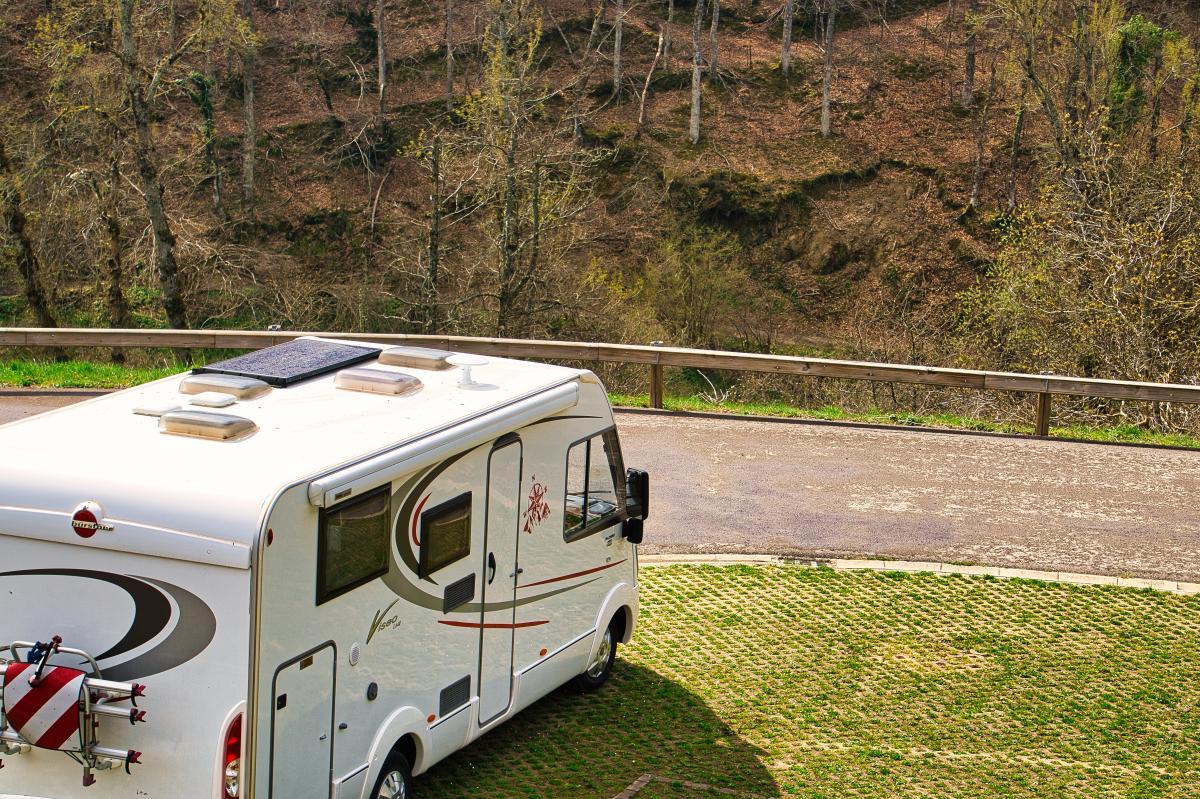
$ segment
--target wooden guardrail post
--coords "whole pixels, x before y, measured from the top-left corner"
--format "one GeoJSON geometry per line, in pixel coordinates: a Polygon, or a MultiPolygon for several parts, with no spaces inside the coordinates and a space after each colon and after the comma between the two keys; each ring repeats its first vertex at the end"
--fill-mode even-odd
{"type": "Polygon", "coordinates": [[[1035,435],[1043,437],[1049,436],[1050,432],[1050,424],[1052,401],[1052,394],[1044,392],[1036,394],[1035,435]]]}
{"type": "MultiPolygon", "coordinates": [[[[664,375],[664,368],[661,363],[652,363],[650,370],[650,404],[652,408],[663,409],[664,375]]],[[[663,347],[664,341],[652,341],[650,346],[657,347],[663,347]]]]}

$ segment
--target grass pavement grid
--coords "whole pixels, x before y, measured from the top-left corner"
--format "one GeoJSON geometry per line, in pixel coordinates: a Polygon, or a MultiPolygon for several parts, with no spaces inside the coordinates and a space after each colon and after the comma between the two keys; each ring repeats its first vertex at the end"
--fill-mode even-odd
{"type": "Polygon", "coordinates": [[[860,572],[780,566],[673,566],[642,569],[642,619],[633,644],[623,647],[610,684],[596,694],[580,695],[563,688],[417,780],[422,799],[465,797],[615,797],[650,775],[633,793],[639,799],[694,799],[720,795],[836,797],[1200,797],[1200,598],[1141,590],[961,576],[860,572]]]}

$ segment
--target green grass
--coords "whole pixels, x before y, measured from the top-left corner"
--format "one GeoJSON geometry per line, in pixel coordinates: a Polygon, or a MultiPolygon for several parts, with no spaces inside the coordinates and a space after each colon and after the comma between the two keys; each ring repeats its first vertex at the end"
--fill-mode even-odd
{"type": "Polygon", "coordinates": [[[77,361],[61,362],[0,360],[0,385],[23,387],[68,388],[124,388],[140,384],[183,371],[183,367],[131,367],[112,364],[77,361]]]}
{"type": "MultiPolygon", "coordinates": [[[[781,403],[713,403],[694,397],[667,397],[663,404],[668,410],[724,413],[732,415],[811,419],[1025,434],[1032,434],[1032,426],[999,423],[950,414],[897,414],[878,410],[851,412],[833,406],[802,408],[781,403]]],[[[60,363],[49,361],[0,360],[0,386],[52,388],[126,388],[183,371],[184,367],[175,365],[130,367],[105,363],[74,361],[60,363]]],[[[1200,438],[1179,434],[1157,432],[1134,426],[1095,427],[1072,425],[1051,427],[1052,436],[1098,441],[1147,444],[1193,448],[1200,448],[1200,438]]],[[[648,395],[611,394],[613,405],[627,407],[649,407],[648,395]]],[[[198,362],[206,362],[232,354],[220,351],[197,351],[198,362]]]]}
{"type": "Polygon", "coordinates": [[[860,798],[968,797],[1196,797],[1200,791],[1200,676],[1200,598],[1133,590],[966,577],[845,572],[786,567],[677,567],[644,569],[641,616],[633,644],[623,647],[610,684],[593,695],[559,690],[416,780],[423,799],[546,797],[610,799],[646,774],[657,778],[636,794],[641,799],[698,799],[718,788],[760,797],[860,798]]]}
{"type": "MultiPolygon", "coordinates": [[[[730,402],[714,403],[695,397],[665,397],[663,405],[666,410],[718,413],[742,416],[760,416],[854,422],[919,427],[954,429],[1001,433],[1032,434],[1032,424],[1008,424],[951,414],[913,414],[895,413],[874,409],[863,412],[852,412],[833,406],[802,408],[782,403],[752,403],[730,402]]],[[[1193,448],[1200,448],[1200,438],[1182,434],[1158,432],[1131,425],[1095,427],[1081,425],[1051,426],[1051,436],[1103,442],[1134,443],[1193,448]]],[[[611,399],[614,405],[625,407],[649,407],[649,395],[612,394],[611,399]]]]}

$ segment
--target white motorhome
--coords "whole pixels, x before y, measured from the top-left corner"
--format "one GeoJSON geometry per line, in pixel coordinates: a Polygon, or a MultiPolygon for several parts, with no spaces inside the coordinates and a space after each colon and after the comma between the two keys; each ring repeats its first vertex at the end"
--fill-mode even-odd
{"type": "Polygon", "coordinates": [[[607,393],[589,371],[521,361],[309,337],[0,427],[0,795],[156,799],[354,799],[411,796],[411,778],[569,680],[586,690],[606,681],[617,644],[630,640],[638,611],[637,552],[649,496],[645,473],[625,469],[607,393]]]}

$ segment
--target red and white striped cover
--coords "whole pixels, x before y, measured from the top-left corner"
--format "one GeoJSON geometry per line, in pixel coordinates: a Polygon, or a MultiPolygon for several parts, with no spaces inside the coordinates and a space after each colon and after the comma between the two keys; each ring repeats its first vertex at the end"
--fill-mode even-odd
{"type": "Polygon", "coordinates": [[[6,666],[3,693],[3,710],[8,724],[32,745],[47,749],[79,751],[80,703],[86,675],[83,671],[64,667],[47,666],[42,674],[42,679],[36,687],[30,685],[30,679],[37,669],[37,664],[13,662],[6,666]]]}

